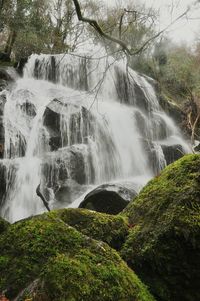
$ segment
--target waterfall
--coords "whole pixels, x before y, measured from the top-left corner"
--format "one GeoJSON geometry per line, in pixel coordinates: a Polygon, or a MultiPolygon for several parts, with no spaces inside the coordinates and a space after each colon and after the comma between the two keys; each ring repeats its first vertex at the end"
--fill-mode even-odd
{"type": "Polygon", "coordinates": [[[11,91],[6,91],[6,101],[4,109],[4,118],[5,138],[4,157],[0,162],[0,167],[6,180],[5,190],[0,202],[0,212],[3,217],[12,222],[45,211],[43,204],[36,194],[36,188],[40,183],[43,192],[50,204],[50,208],[71,207],[89,190],[98,185],[109,182],[124,181],[132,182],[138,190],[145,185],[147,181],[160,172],[166,165],[185,153],[190,152],[190,148],[182,137],[180,132],[170,117],[165,114],[161,108],[154,89],[149,79],[126,67],[124,62],[118,62],[109,57],[96,60],[74,55],[32,55],[25,66],[23,78],[17,80],[11,91]]]}

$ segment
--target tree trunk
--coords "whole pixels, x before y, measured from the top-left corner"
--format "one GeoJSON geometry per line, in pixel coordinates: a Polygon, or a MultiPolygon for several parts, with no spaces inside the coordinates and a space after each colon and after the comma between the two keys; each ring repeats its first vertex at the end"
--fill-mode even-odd
{"type": "Polygon", "coordinates": [[[198,122],[199,122],[200,118],[200,114],[198,114],[192,126],[192,127],[191,142],[193,146],[195,142],[195,134],[198,122]]]}
{"type": "Polygon", "coordinates": [[[11,55],[12,50],[15,42],[16,41],[17,33],[15,30],[12,30],[9,35],[7,40],[4,52],[10,57],[11,55]]]}
{"type": "Polygon", "coordinates": [[[4,4],[4,0],[0,0],[0,15],[1,13],[1,12],[3,8],[4,4]]]}

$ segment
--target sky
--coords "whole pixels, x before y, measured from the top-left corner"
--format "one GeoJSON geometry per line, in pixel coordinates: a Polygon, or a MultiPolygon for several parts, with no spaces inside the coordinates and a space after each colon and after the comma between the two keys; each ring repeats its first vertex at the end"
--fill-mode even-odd
{"type": "MultiPolygon", "coordinates": [[[[179,21],[169,28],[167,32],[169,36],[174,42],[181,43],[185,42],[190,45],[193,44],[194,40],[198,38],[200,39],[200,3],[196,3],[196,6],[191,4],[199,1],[191,0],[133,0],[134,4],[136,2],[141,4],[145,4],[146,7],[152,7],[159,11],[159,17],[157,26],[157,30],[161,30],[170,24],[170,23],[187,10],[188,7],[190,7],[190,10],[186,17],[183,18],[179,21]]],[[[108,6],[115,5],[115,1],[120,1],[125,4],[126,0],[104,0],[108,6]]]]}

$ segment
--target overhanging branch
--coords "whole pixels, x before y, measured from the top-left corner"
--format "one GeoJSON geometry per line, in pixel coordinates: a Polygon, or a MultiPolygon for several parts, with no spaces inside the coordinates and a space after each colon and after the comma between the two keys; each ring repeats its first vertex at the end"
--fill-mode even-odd
{"type": "Polygon", "coordinates": [[[120,35],[120,39],[117,38],[107,34],[102,29],[96,20],[84,17],[82,14],[81,8],[78,0],[73,0],[73,1],[78,19],[80,21],[87,23],[95,29],[101,37],[102,37],[119,45],[123,51],[127,54],[131,56],[138,54],[144,50],[149,44],[152,41],[157,38],[167,30],[175,23],[182,18],[187,15],[187,14],[190,10],[190,7],[187,8],[187,10],[170,23],[170,24],[160,31],[143,43],[144,44],[137,49],[135,50],[130,49],[125,42],[121,40],[121,33],[120,35]]]}
{"type": "Polygon", "coordinates": [[[109,35],[104,32],[96,20],[84,17],[82,14],[79,2],[77,1],[79,0],[73,0],[73,2],[75,6],[76,11],[79,22],[80,21],[87,23],[93,27],[100,35],[101,36],[108,40],[113,42],[121,46],[122,50],[126,52],[127,54],[131,55],[131,51],[130,50],[127,46],[126,43],[121,40],[109,35]]]}

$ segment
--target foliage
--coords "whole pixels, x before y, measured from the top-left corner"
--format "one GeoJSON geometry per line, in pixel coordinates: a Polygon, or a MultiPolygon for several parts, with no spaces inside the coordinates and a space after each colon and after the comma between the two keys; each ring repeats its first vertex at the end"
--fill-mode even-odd
{"type": "Polygon", "coordinates": [[[22,57],[26,57],[34,52],[38,53],[42,52],[47,53],[54,53],[67,51],[71,47],[75,47],[75,36],[79,31],[74,23],[75,13],[72,5],[72,1],[58,0],[52,1],[42,0],[12,0],[10,1],[6,0],[4,3],[1,13],[3,28],[0,36],[5,36],[5,41],[3,50],[7,53],[10,46],[11,48],[12,54],[17,61],[22,57]],[[71,45],[66,44],[70,40],[71,45]],[[73,35],[74,41],[72,38],[73,35]]]}
{"type": "MultiPolygon", "coordinates": [[[[124,42],[131,51],[132,52],[136,51],[149,39],[155,34],[155,20],[157,17],[156,12],[152,8],[148,9],[141,5],[134,3],[131,1],[127,1],[122,4],[118,2],[115,7],[106,8],[102,7],[101,10],[97,9],[98,10],[93,11],[93,18],[95,17],[104,33],[108,35],[116,38],[124,42]]],[[[121,50],[118,44],[109,42],[105,39],[101,39],[97,31],[90,30],[91,34],[94,36],[97,43],[102,43],[102,45],[107,47],[110,53],[115,56],[118,57],[117,53],[121,50]]],[[[133,58],[129,58],[131,64],[133,58]]]]}
{"type": "Polygon", "coordinates": [[[136,199],[125,209],[123,214],[128,217],[132,225],[132,229],[121,252],[122,256],[125,260],[138,274],[141,278],[150,288],[154,295],[159,300],[197,300],[200,294],[199,285],[199,277],[200,271],[197,263],[200,262],[200,155],[188,155],[170,165],[157,177],[149,182],[136,199]]]}
{"type": "MultiPolygon", "coordinates": [[[[69,51],[73,51],[80,45],[86,41],[91,40],[98,42],[102,42],[103,46],[107,45],[114,54],[118,49],[115,43],[108,44],[106,39],[102,39],[96,31],[89,26],[84,26],[83,22],[78,22],[74,6],[73,1],[61,0],[48,1],[44,0],[5,0],[2,7],[0,8],[1,22],[0,36],[2,51],[12,55],[17,61],[22,57],[26,57],[32,53],[60,53],[69,51]]],[[[82,11],[86,17],[96,18],[102,28],[108,35],[112,35],[123,40],[133,50],[140,48],[144,41],[145,41],[154,34],[153,26],[155,17],[155,13],[151,10],[147,10],[140,6],[133,4],[130,0],[126,4],[126,10],[119,5],[114,8],[107,9],[100,1],[87,0],[81,3],[81,7],[82,11]]]]}

